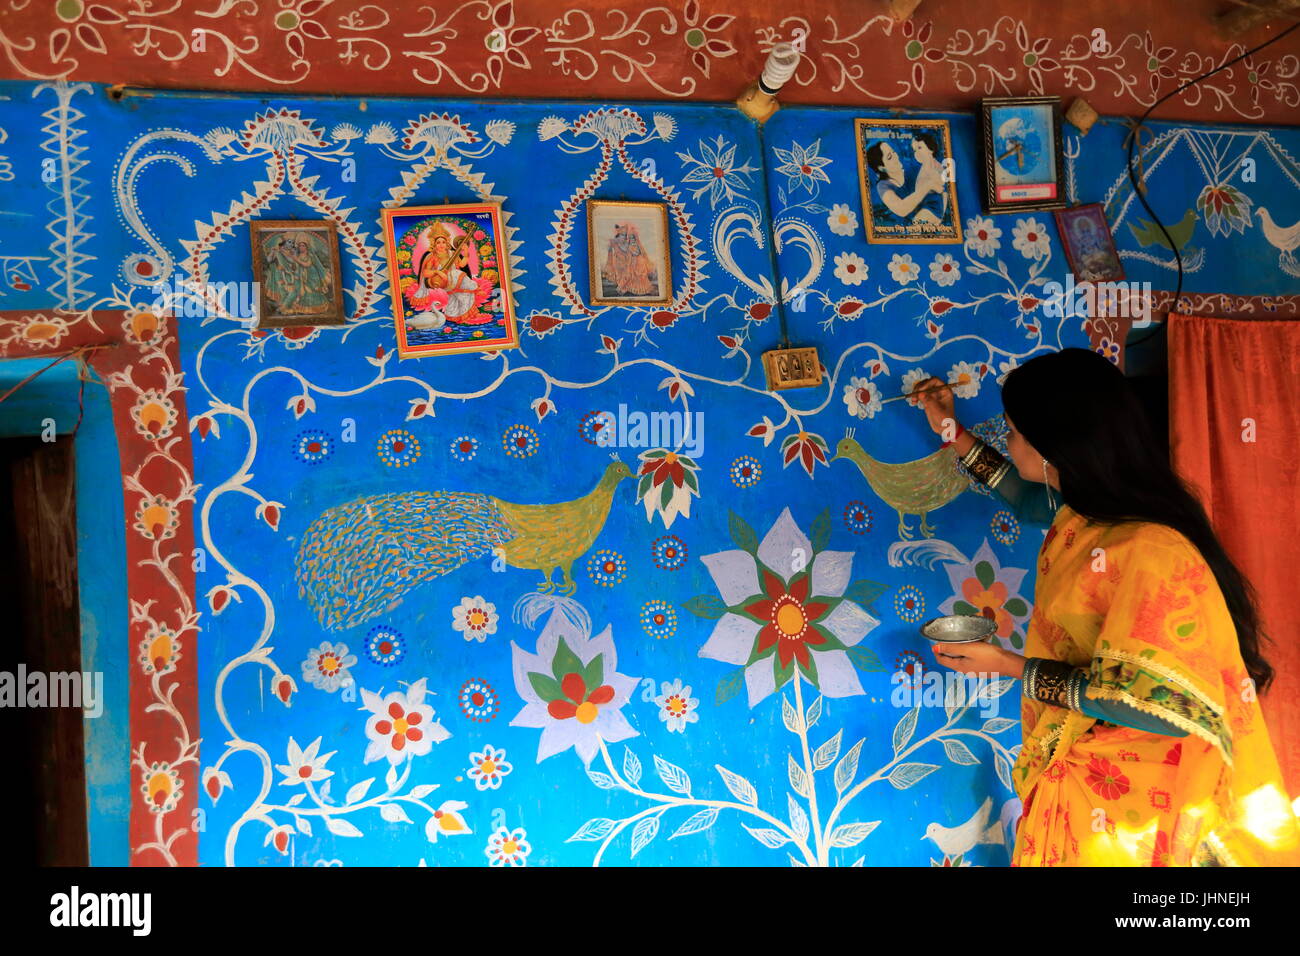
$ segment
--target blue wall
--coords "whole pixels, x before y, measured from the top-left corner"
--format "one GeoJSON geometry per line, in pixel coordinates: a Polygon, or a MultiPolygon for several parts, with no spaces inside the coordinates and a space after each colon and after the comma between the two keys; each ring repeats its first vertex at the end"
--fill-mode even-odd
{"type": "MultiPolygon", "coordinates": [[[[153,279],[188,275],[186,258],[214,220],[225,230],[199,248],[211,281],[251,280],[247,218],[335,217],[370,236],[340,250],[353,325],[303,337],[257,336],[228,318],[181,320],[188,412],[217,426],[195,445],[196,539],[207,559],[198,581],[201,762],[206,778],[201,863],[272,864],[625,864],[943,864],[942,831],[986,812],[990,823],[1014,813],[1008,775],[1018,742],[1018,685],[972,709],[898,706],[893,675],[924,657],[918,622],[969,605],[998,617],[1006,646],[1019,646],[1029,614],[1039,530],[1009,521],[993,499],[970,488],[929,514],[932,539],[885,501],[912,495],[926,465],[874,488],[850,461],[784,463],[786,442],[824,443],[828,459],[848,427],[866,453],[885,463],[918,462],[938,446],[918,411],[896,401],[908,373],[973,374],[959,415],[996,439],[999,376],[1037,351],[1087,343],[1079,319],[1043,315],[1041,284],[1067,272],[1050,213],[995,216],[999,245],[869,245],[863,237],[852,119],[869,111],[782,108],[761,133],[729,106],[133,96],[115,104],[91,87],[73,96],[88,143],[86,230],[96,260],[72,266],[77,286],[147,304],[153,279]],[[498,196],[509,214],[523,348],[492,355],[398,360],[377,226],[380,206],[469,200],[498,196]],[[540,513],[547,550],[574,559],[572,599],[535,596],[541,574],[493,561],[491,534],[471,521],[513,512],[490,501],[429,494],[471,492],[518,504],[558,505],[589,493],[611,463],[583,416],[618,409],[702,412],[704,443],[689,511],[645,509],[633,480],[620,481],[590,549],[569,544],[593,519],[559,507],[540,513]],[[581,302],[587,286],[584,209],[566,247],[556,238],[562,207],[599,175],[603,143],[614,165],[592,196],[678,202],[688,225],[673,230],[674,287],[699,283],[693,301],[670,320],[655,309],[612,308],[590,316],[558,294],[568,269],[581,302]],[[779,671],[736,650],[751,637],[735,610],[759,601],[752,566],[783,556],[793,592],[806,566],[815,592],[799,598],[828,642],[796,681],[770,692],[779,671]],[[830,381],[815,390],[766,393],[758,356],[780,342],[774,288],[806,288],[803,311],[785,307],[793,342],[817,347],[830,381]],[[352,590],[372,613],[344,628],[327,628],[307,598],[352,590]],[[431,732],[408,753],[392,751],[394,692],[431,732]],[[345,644],[349,685],[307,680],[303,664],[345,644]],[[406,536],[404,557],[371,567],[364,531],[406,536]],[[565,704],[549,683],[576,671],[609,690],[565,704]],[[492,604],[493,633],[466,639],[465,606],[492,604]],[[501,750],[510,772],[480,786],[471,770],[501,750]],[[780,171],[796,151],[826,175],[804,183],[780,171]],[[319,545],[332,559],[294,575],[301,550],[319,545]],[[670,720],[665,705],[680,685],[693,721],[670,720]],[[349,524],[329,510],[364,496],[349,524]],[[275,694],[281,674],[295,682],[287,708],[275,694]],[[856,230],[831,222],[837,205],[854,213],[856,230]],[[910,256],[918,277],[902,281],[896,256],[910,256]],[[272,155],[292,144],[302,170],[272,155]],[[765,223],[772,216],[781,248],[771,250],[765,223]],[[687,238],[700,255],[692,277],[687,238]]],[[[1188,288],[1247,294],[1295,289],[1254,227],[1225,236],[1196,223],[1207,260],[1188,276],[1188,288]]],[[[1099,202],[1124,171],[1115,128],[1100,126],[1085,140],[1069,135],[1072,198],[1099,202]]],[[[960,212],[968,237],[979,214],[974,118],[950,115],[960,212]]],[[[12,154],[42,155],[30,118],[53,94],[9,83],[0,110],[12,154]]],[[[1153,173],[1152,202],[1176,220],[1201,191],[1191,153],[1173,155],[1153,173]]],[[[1259,176],[1247,187],[1289,225],[1300,205],[1284,167],[1260,155],[1259,176]]],[[[1116,234],[1132,277],[1171,286],[1169,270],[1147,259],[1123,220],[1116,234]]],[[[946,861],[1005,866],[1008,850],[991,834],[946,861]]],[[[41,222],[49,191],[15,182],[16,209],[41,222]]],[[[58,296],[53,267],[37,266],[47,285],[6,298],[12,308],[58,296]]],[[[3,218],[3,248],[32,248],[19,225],[3,218]]],[[[122,611],[99,589],[89,600],[97,622],[122,611]]],[[[657,444],[613,449],[634,470],[657,444]]],[[[1296,149],[1295,131],[1254,131],[1296,149]]]]}

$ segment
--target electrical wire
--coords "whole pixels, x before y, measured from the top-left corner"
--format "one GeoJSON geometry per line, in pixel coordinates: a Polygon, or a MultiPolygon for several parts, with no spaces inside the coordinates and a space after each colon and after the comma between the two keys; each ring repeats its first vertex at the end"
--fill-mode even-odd
{"type": "MultiPolygon", "coordinates": [[[[1176,313],[1181,300],[1184,271],[1181,253],[1165,226],[1147,201],[1134,173],[1134,149],[1138,141],[1138,130],[1143,126],[1154,110],[1166,101],[1261,50],[1281,40],[1300,27],[1300,21],[1261,44],[1246,50],[1238,56],[1203,74],[1188,81],[1155,101],[1135,124],[1128,142],[1127,161],[1127,170],[1135,195],[1147,213],[1158,227],[1174,253],[1177,267],[1177,278],[1175,294],[1170,311],[1176,313]]],[[[1160,322],[1155,329],[1133,342],[1126,343],[1127,348],[1139,345],[1158,334],[1165,328],[1166,322],[1160,322]]]]}

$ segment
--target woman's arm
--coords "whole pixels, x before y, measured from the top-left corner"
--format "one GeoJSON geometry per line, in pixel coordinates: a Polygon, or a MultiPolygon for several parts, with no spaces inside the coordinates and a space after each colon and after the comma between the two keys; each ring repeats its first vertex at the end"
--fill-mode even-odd
{"type": "Polygon", "coordinates": [[[1049,502],[1046,485],[1026,481],[1020,477],[1010,462],[994,449],[961,427],[954,419],[954,400],[951,390],[938,388],[945,384],[935,377],[917,384],[916,390],[939,389],[923,393],[917,398],[932,429],[942,436],[945,428],[962,429],[951,443],[971,477],[992,490],[1008,504],[1019,519],[1029,524],[1050,525],[1055,516],[1055,510],[1049,502]]]}
{"type": "Polygon", "coordinates": [[[898,192],[893,189],[878,189],[881,199],[889,210],[899,217],[905,217],[911,214],[920,204],[928,193],[933,190],[928,187],[923,188],[919,186],[905,198],[900,198],[898,192]]]}
{"type": "Polygon", "coordinates": [[[1065,662],[1041,658],[1027,658],[1022,672],[1023,690],[1025,697],[1076,711],[1103,721],[1152,733],[1175,737],[1187,737],[1187,732],[1161,719],[1118,701],[1088,699],[1087,692],[1090,684],[1083,668],[1074,668],[1065,662]]]}

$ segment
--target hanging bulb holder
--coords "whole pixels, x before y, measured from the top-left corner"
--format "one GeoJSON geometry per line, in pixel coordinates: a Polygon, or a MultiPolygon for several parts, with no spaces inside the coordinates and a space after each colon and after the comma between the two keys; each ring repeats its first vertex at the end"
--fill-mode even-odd
{"type": "Polygon", "coordinates": [[[802,57],[801,51],[792,42],[782,42],[773,46],[769,53],[763,69],[757,81],[749,86],[737,101],[737,106],[749,117],[760,123],[764,122],[780,108],[776,97],[782,87],[791,79],[802,57]]]}

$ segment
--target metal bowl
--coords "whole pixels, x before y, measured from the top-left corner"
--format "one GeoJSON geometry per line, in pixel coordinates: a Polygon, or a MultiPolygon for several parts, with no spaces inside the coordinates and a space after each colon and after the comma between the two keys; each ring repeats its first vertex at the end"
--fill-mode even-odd
{"type": "Polygon", "coordinates": [[[949,615],[929,620],[921,626],[920,631],[923,636],[936,643],[965,643],[986,640],[996,631],[997,622],[981,615],[949,615]]]}

